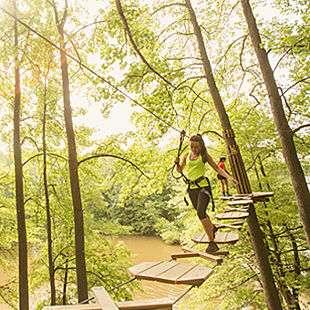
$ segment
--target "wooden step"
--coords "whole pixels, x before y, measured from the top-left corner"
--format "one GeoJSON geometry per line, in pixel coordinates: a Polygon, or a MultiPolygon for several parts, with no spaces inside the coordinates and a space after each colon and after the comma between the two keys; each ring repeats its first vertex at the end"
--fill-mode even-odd
{"type": "Polygon", "coordinates": [[[102,285],[101,287],[94,287],[92,290],[94,296],[97,303],[101,308],[101,309],[108,310],[117,310],[119,309],[114,302],[102,285]]]}
{"type": "Polygon", "coordinates": [[[247,206],[254,203],[253,200],[248,199],[244,199],[242,200],[232,200],[227,202],[227,205],[232,206],[240,205],[243,206],[247,206]]]}
{"type": "Polygon", "coordinates": [[[251,192],[253,193],[245,194],[235,194],[231,197],[233,197],[233,199],[248,198],[252,199],[253,198],[269,198],[274,196],[274,192],[251,192]]]}
{"type": "Polygon", "coordinates": [[[193,251],[194,251],[198,252],[199,256],[200,257],[209,260],[212,256],[212,260],[213,260],[218,264],[222,263],[223,259],[219,257],[216,256],[219,255],[228,255],[229,253],[229,251],[223,249],[211,254],[211,253],[204,252],[192,249],[192,248],[183,246],[185,247],[182,247],[182,250],[189,253],[193,251]]]}
{"type": "Polygon", "coordinates": [[[231,225],[235,226],[239,225],[243,225],[245,223],[242,221],[238,221],[236,222],[232,222],[226,225],[231,225]]]}
{"type": "MultiPolygon", "coordinates": [[[[241,230],[242,227],[240,226],[235,225],[231,224],[214,223],[213,223],[218,229],[225,228],[233,229],[237,230],[241,230]]],[[[242,224],[241,225],[244,223],[242,222],[241,222],[242,224]]],[[[240,225],[239,223],[238,225],[240,225]]]]}
{"type": "Polygon", "coordinates": [[[225,207],[224,210],[225,213],[232,212],[247,212],[248,210],[248,208],[235,208],[225,207]]]}
{"type": "MultiPolygon", "coordinates": [[[[124,310],[152,310],[156,309],[165,310],[172,310],[173,308],[174,301],[169,298],[162,298],[160,299],[148,299],[135,301],[115,302],[117,309],[124,310]]],[[[102,307],[97,303],[95,304],[85,304],[69,305],[51,306],[47,306],[43,307],[43,310],[102,310],[102,307]]],[[[104,309],[109,309],[108,307],[104,309]]]]}
{"type": "Polygon", "coordinates": [[[222,263],[223,259],[220,257],[213,255],[209,253],[203,252],[187,247],[182,247],[182,248],[184,252],[182,253],[171,253],[171,258],[173,259],[184,258],[195,257],[199,257],[210,261],[215,262],[218,264],[222,263]]]}
{"type": "Polygon", "coordinates": [[[102,308],[97,304],[78,304],[76,305],[65,305],[51,306],[47,306],[43,307],[43,310],[101,310],[102,308]]]}
{"type": "Polygon", "coordinates": [[[249,216],[249,213],[247,212],[230,212],[228,213],[221,213],[216,215],[215,218],[219,219],[220,220],[225,220],[236,219],[240,219],[245,218],[249,216]]]}
{"type": "Polygon", "coordinates": [[[118,302],[116,302],[116,304],[120,310],[147,310],[147,309],[151,310],[158,309],[165,310],[169,310],[173,308],[174,301],[169,298],[163,298],[159,299],[150,299],[134,301],[118,302]]]}
{"type": "Polygon", "coordinates": [[[233,198],[233,196],[220,196],[219,199],[224,200],[232,200],[233,198]]]}
{"type": "Polygon", "coordinates": [[[162,261],[160,262],[149,262],[141,263],[128,269],[129,273],[139,279],[169,283],[174,284],[185,284],[197,286],[201,285],[208,277],[212,274],[213,270],[206,267],[194,264],[183,263],[179,263],[174,261],[162,261]]]}
{"type": "MultiPolygon", "coordinates": [[[[219,243],[234,243],[238,241],[239,239],[239,235],[238,233],[226,232],[217,232],[215,236],[214,242],[219,243]]],[[[210,241],[208,235],[204,233],[200,233],[193,236],[191,240],[197,243],[209,243],[210,241]]]]}

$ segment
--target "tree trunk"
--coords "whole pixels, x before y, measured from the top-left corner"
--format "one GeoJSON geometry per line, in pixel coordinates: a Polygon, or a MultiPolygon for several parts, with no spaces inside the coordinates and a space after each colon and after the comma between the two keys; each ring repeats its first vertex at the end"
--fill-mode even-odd
{"type": "Polygon", "coordinates": [[[68,259],[66,257],[65,270],[63,285],[63,299],[62,304],[65,305],[66,305],[67,301],[67,290],[68,280],[68,276],[69,270],[68,272],[69,267],[68,263],[68,259]]]}
{"type": "MultiPolygon", "coordinates": [[[[242,158],[237,143],[236,145],[234,134],[222,100],[214,79],[211,66],[204,43],[200,27],[197,21],[195,13],[191,5],[190,0],[185,0],[197,40],[201,58],[203,63],[205,74],[211,95],[213,99],[223,130],[233,174],[240,184],[238,191],[242,193],[250,193],[251,189],[242,158]]],[[[261,275],[266,302],[270,309],[280,310],[282,308],[281,304],[268,258],[268,252],[263,240],[263,235],[258,222],[255,210],[254,205],[250,205],[249,212],[248,223],[250,236],[256,259],[261,275]]]]}
{"type": "Polygon", "coordinates": [[[245,170],[244,165],[239,148],[235,140],[235,136],[231,126],[229,118],[227,114],[213,75],[211,66],[204,43],[200,27],[197,21],[195,13],[191,5],[190,0],[186,0],[186,5],[188,9],[191,21],[194,29],[194,33],[197,39],[200,54],[202,61],[206,79],[209,89],[211,95],[220,120],[224,135],[225,141],[227,145],[228,156],[230,164],[234,178],[239,181],[238,192],[241,193],[251,193],[251,189],[249,181],[245,170]]]}
{"type": "MultiPolygon", "coordinates": [[[[80,302],[88,299],[87,277],[86,272],[84,241],[84,234],[83,211],[80,190],[78,170],[78,165],[76,148],[75,137],[72,119],[72,113],[70,99],[68,68],[67,58],[63,48],[60,52],[61,61],[62,83],[64,107],[64,114],[66,129],[68,147],[69,167],[72,200],[73,201],[75,232],[75,251],[77,275],[78,297],[78,301],[80,302]]],[[[64,49],[64,29],[58,26],[58,30],[61,36],[62,43],[61,45],[64,49]]]]}
{"type": "Polygon", "coordinates": [[[48,188],[47,173],[47,165],[46,142],[46,113],[47,109],[46,94],[46,82],[45,80],[44,96],[44,100],[43,123],[42,143],[43,147],[43,169],[44,187],[46,206],[46,219],[47,239],[49,268],[49,275],[51,295],[51,305],[56,305],[56,293],[55,284],[54,269],[53,254],[52,241],[51,220],[50,205],[48,188]]]}
{"type": "MultiPolygon", "coordinates": [[[[17,217],[18,237],[19,277],[19,308],[23,310],[29,310],[28,278],[28,266],[27,243],[27,238],[25,214],[24,202],[23,181],[22,154],[20,138],[20,110],[21,100],[20,77],[20,72],[18,54],[18,34],[17,21],[14,22],[15,56],[15,87],[14,110],[14,131],[13,142],[14,154],[15,176],[15,184],[16,206],[17,217]]],[[[14,10],[16,16],[17,6],[15,0],[14,3],[14,10]]]]}
{"type": "Polygon", "coordinates": [[[283,154],[290,176],[294,190],[298,206],[300,217],[302,221],[309,247],[310,247],[310,195],[304,173],[298,158],[293,137],[293,132],[289,126],[278,89],[265,49],[263,48],[256,22],[248,0],[241,0],[244,15],[248,25],[249,32],[252,42],[259,64],[267,91],[273,116],[279,136],[283,152],[283,154]]]}

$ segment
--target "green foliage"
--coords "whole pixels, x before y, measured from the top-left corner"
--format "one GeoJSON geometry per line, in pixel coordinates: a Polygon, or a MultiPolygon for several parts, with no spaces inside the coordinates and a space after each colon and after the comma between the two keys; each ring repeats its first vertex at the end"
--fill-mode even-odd
{"type": "MultiPolygon", "coordinates": [[[[94,129],[78,124],[78,118],[87,112],[87,108],[72,100],[78,156],[79,163],[79,173],[85,221],[88,275],[90,286],[103,285],[108,289],[128,279],[126,269],[132,263],[130,254],[123,245],[113,246],[102,236],[114,234],[157,234],[170,243],[184,242],[188,244],[192,235],[202,230],[194,210],[182,202],[183,186],[170,179],[169,174],[177,151],[178,135],[169,126],[186,130],[188,135],[204,131],[209,153],[215,160],[226,153],[224,142],[211,132],[221,133],[221,126],[207,89],[202,66],[186,9],[169,1],[142,4],[136,1],[122,1],[123,9],[136,44],[152,68],[171,83],[168,84],[144,64],[131,47],[113,0],[109,4],[101,3],[97,17],[92,16],[83,2],[69,8],[66,46],[68,51],[149,110],[168,123],[163,122],[146,111],[134,107],[132,117],[136,130],[96,141],[92,136],[94,129]],[[95,157],[99,154],[114,155],[119,158],[95,157]]],[[[257,211],[266,242],[271,252],[270,259],[277,282],[287,286],[290,291],[299,291],[301,295],[309,287],[309,260],[305,253],[305,241],[292,189],[279,147],[280,145],[269,109],[265,88],[252,53],[240,7],[234,2],[205,1],[195,3],[195,8],[205,39],[217,83],[236,135],[254,192],[274,190],[275,196],[267,205],[257,204],[257,211]],[[298,256],[300,273],[295,268],[298,256]]],[[[75,269],[73,233],[73,213],[67,164],[67,152],[58,51],[23,26],[19,25],[22,72],[22,126],[24,173],[27,225],[30,245],[34,256],[30,274],[32,292],[48,291],[45,197],[43,188],[42,133],[43,107],[47,103],[47,162],[49,193],[52,215],[53,253],[58,302],[61,303],[64,293],[70,303],[76,302],[75,269]],[[64,282],[68,284],[67,291],[63,287],[64,282]]],[[[281,16],[268,23],[259,17],[265,46],[270,50],[269,55],[277,66],[275,73],[285,96],[286,114],[295,133],[296,147],[306,175],[310,174],[309,153],[309,127],[303,125],[309,123],[309,5],[308,1],[272,1],[272,5],[281,12],[281,16]]],[[[12,19],[1,14],[0,67],[2,113],[0,122],[1,140],[7,150],[7,154],[0,154],[0,237],[1,265],[11,272],[16,269],[15,263],[16,225],[15,221],[12,158],[12,108],[14,83],[12,19]]],[[[250,241],[245,226],[241,233],[241,239],[221,266],[202,287],[193,291],[196,309],[235,309],[247,306],[256,309],[265,309],[265,305],[250,241]]],[[[125,96],[69,59],[71,91],[100,106],[103,122],[115,104],[125,100],[125,96]]],[[[23,4],[18,17],[57,44],[59,40],[54,20],[54,11],[48,2],[33,0],[23,4]]],[[[0,287],[0,294],[15,302],[17,297],[14,284],[0,287]]],[[[116,299],[130,299],[135,286],[111,292],[116,299]]],[[[215,196],[221,191],[213,171],[208,170],[215,196]]],[[[48,298],[39,296],[38,309],[48,302],[48,298]]],[[[218,213],[224,208],[223,202],[216,202],[218,213]]],[[[264,5],[261,1],[255,4],[255,10],[264,5]]],[[[183,306],[190,310],[193,304],[183,306]]]]}

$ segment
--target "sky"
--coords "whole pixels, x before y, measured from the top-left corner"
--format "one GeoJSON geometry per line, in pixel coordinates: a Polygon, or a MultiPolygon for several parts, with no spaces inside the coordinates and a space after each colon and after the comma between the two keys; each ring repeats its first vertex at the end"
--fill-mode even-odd
{"type": "MultiPolygon", "coordinates": [[[[82,124],[94,127],[99,131],[93,136],[96,138],[103,138],[111,134],[123,133],[130,130],[134,130],[134,125],[130,121],[130,117],[133,110],[129,102],[120,103],[115,105],[110,114],[108,118],[104,119],[101,115],[99,105],[98,103],[90,104],[86,99],[81,96],[76,95],[74,98],[74,101],[78,101],[81,105],[88,107],[88,113],[83,117],[76,120],[76,124],[82,124]]],[[[263,16],[265,20],[270,20],[277,15],[277,11],[269,6],[270,7],[261,7],[254,12],[261,17],[263,16]]],[[[102,1],[94,0],[89,0],[89,7],[93,9],[90,9],[95,16],[98,12],[98,8],[102,5],[102,1]]],[[[101,63],[99,58],[95,60],[101,63]]],[[[196,0],[192,0],[193,4],[196,0]]]]}

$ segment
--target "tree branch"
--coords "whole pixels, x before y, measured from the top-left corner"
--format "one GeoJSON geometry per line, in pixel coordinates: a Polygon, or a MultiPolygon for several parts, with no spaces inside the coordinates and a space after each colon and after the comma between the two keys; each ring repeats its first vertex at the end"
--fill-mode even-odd
{"type": "MultiPolygon", "coordinates": [[[[43,153],[39,153],[39,154],[34,155],[29,158],[22,164],[24,166],[25,165],[33,159],[35,158],[43,155],[43,153]]],[[[60,155],[52,153],[48,153],[48,155],[55,157],[57,157],[63,159],[65,161],[67,161],[67,159],[60,155]]]]}
{"type": "Polygon", "coordinates": [[[136,52],[144,64],[155,74],[159,77],[166,83],[170,86],[174,88],[176,87],[172,85],[170,81],[169,81],[153,68],[147,61],[140,51],[136,44],[134,40],[127,21],[125,16],[124,15],[121,5],[120,0],[115,0],[116,5],[121,19],[125,28],[125,30],[129,38],[129,42],[130,41],[133,48],[136,52]]]}
{"type": "Polygon", "coordinates": [[[256,162],[256,161],[261,153],[268,152],[272,152],[277,150],[280,148],[273,148],[269,149],[266,149],[262,150],[256,154],[255,158],[254,158],[253,162],[250,166],[250,167],[245,170],[248,171],[253,167],[256,162]]]}
{"type": "Polygon", "coordinates": [[[293,130],[293,134],[294,134],[300,130],[307,127],[310,127],[310,122],[309,124],[305,124],[298,127],[293,130]]]}
{"type": "Polygon", "coordinates": [[[96,158],[103,157],[110,157],[120,159],[128,163],[129,163],[137,169],[143,175],[148,179],[150,179],[138,166],[131,161],[120,156],[116,155],[107,154],[101,153],[103,154],[96,154],[89,157],[83,159],[78,162],[78,166],[82,163],[89,160],[96,158]]]}

